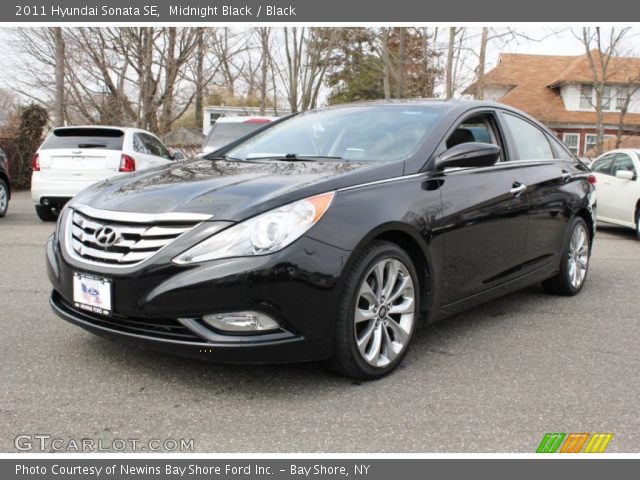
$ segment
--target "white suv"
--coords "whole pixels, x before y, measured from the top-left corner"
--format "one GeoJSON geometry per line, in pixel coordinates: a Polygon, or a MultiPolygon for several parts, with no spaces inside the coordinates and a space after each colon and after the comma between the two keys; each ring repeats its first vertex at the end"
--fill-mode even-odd
{"type": "Polygon", "coordinates": [[[66,202],[81,190],[94,183],[116,175],[145,169],[170,163],[174,158],[165,145],[156,137],[147,131],[131,128],[93,126],[56,128],[47,138],[33,157],[33,171],[31,183],[31,194],[38,217],[45,221],[53,221],[66,202]]]}

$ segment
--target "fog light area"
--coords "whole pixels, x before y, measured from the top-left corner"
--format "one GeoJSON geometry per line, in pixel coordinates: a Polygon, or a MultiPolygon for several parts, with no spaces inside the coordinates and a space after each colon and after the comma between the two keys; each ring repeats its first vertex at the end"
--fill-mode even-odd
{"type": "Polygon", "coordinates": [[[202,317],[204,322],[217,329],[226,331],[243,332],[254,332],[274,330],[279,328],[278,323],[273,319],[264,313],[249,311],[238,312],[206,315],[202,317]]]}

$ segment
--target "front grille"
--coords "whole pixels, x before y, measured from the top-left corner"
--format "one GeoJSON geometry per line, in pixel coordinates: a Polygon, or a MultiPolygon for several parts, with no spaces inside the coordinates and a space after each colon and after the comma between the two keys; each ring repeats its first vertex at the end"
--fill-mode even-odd
{"type": "Polygon", "coordinates": [[[125,221],[117,220],[117,212],[109,212],[109,219],[100,218],[100,213],[91,215],[72,209],[69,214],[67,233],[67,249],[71,255],[83,260],[113,266],[127,267],[136,265],[146,260],[181,235],[195,226],[198,221],[137,221],[129,216],[125,221]]]}

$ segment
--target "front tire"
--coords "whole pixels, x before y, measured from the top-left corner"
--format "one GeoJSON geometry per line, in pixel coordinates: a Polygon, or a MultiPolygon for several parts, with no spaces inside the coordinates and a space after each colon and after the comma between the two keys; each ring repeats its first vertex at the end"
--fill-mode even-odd
{"type": "Polygon", "coordinates": [[[50,221],[54,221],[57,219],[57,215],[52,208],[40,205],[36,205],[35,208],[36,213],[40,220],[47,222],[50,221]]]}
{"type": "Polygon", "coordinates": [[[639,208],[637,213],[636,214],[636,234],[639,241],[640,239],[640,208],[639,208]]]}
{"type": "Polygon", "coordinates": [[[590,252],[590,246],[589,231],[586,222],[580,217],[576,217],[571,222],[568,230],[569,236],[565,243],[560,266],[560,270],[557,275],[543,282],[543,286],[548,292],[559,295],[572,296],[577,294],[583,287],[588,271],[590,252]]]}
{"type": "Polygon", "coordinates": [[[388,374],[397,367],[407,353],[416,325],[420,308],[419,280],[411,259],[404,250],[392,243],[377,240],[364,249],[356,261],[346,283],[339,308],[334,345],[333,367],[344,375],[361,380],[371,380],[380,378],[388,374]]]}
{"type": "Polygon", "coordinates": [[[0,217],[4,217],[6,213],[8,208],[9,196],[9,189],[7,184],[4,180],[0,179],[0,217]]]}

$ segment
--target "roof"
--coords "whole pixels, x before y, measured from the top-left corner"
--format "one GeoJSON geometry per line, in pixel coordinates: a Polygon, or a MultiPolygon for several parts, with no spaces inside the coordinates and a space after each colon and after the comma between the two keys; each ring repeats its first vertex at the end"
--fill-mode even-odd
{"type": "MultiPolygon", "coordinates": [[[[607,69],[607,76],[604,82],[615,84],[639,83],[640,79],[640,58],[630,57],[611,57],[607,69]]],[[[565,83],[586,82],[593,82],[593,75],[588,56],[586,54],[575,57],[549,84],[551,88],[565,83]]],[[[592,58],[596,65],[601,61],[601,53],[597,50],[592,50],[591,53],[592,58]]]]}
{"type": "MultiPolygon", "coordinates": [[[[585,64],[590,76],[590,69],[586,55],[575,56],[535,55],[502,53],[499,64],[485,75],[485,86],[508,87],[509,91],[497,101],[524,111],[546,124],[595,124],[595,112],[566,110],[558,86],[568,82],[593,82],[592,76],[585,77],[585,64]],[[575,79],[570,78],[575,75],[575,79]]],[[[604,112],[604,124],[618,124],[619,112],[604,112]]],[[[640,113],[626,113],[625,123],[631,125],[640,125],[640,113]]],[[[640,75],[640,58],[628,59],[621,59],[632,65],[638,65],[638,75],[640,75]]],[[[476,82],[467,88],[463,93],[470,94],[475,92],[476,82]]],[[[613,67],[622,65],[618,61],[610,65],[609,71],[614,72],[613,67]]],[[[612,78],[623,78],[621,74],[612,78]]],[[[625,66],[625,72],[629,71],[625,66]]]]}
{"type": "Polygon", "coordinates": [[[167,133],[163,136],[163,141],[168,147],[183,146],[199,146],[204,138],[205,137],[199,129],[187,128],[182,127],[167,133]]]}

